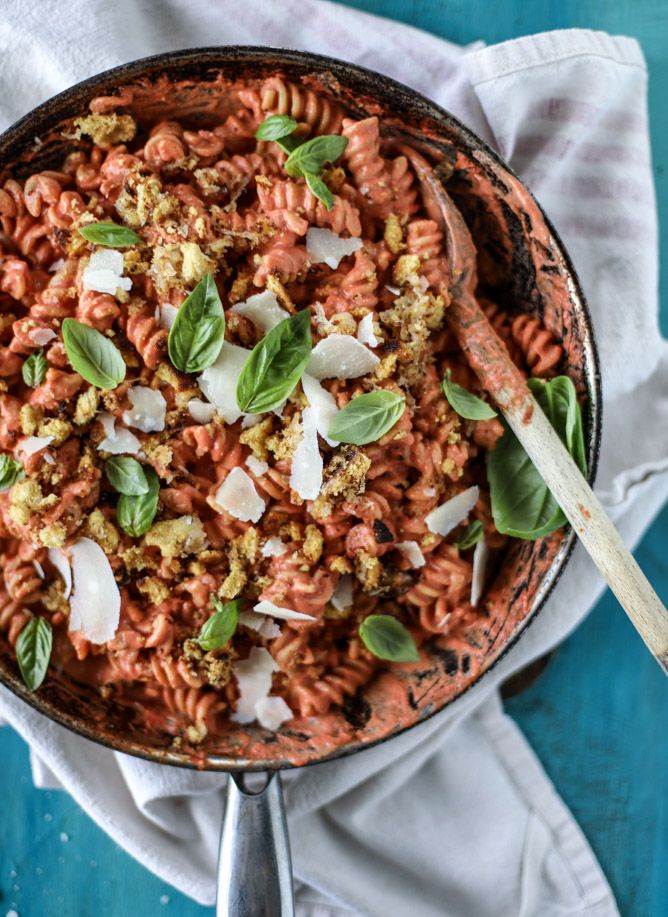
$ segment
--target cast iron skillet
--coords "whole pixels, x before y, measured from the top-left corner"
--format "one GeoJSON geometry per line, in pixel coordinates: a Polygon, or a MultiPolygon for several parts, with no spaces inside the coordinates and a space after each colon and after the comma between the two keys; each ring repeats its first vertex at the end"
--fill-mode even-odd
{"type": "MultiPolygon", "coordinates": [[[[594,477],[598,455],[601,417],[600,377],[590,317],[570,260],[549,221],[538,208],[530,214],[515,204],[519,180],[494,151],[452,115],[408,87],[361,67],[314,54],[257,47],[231,46],[172,52],[133,62],[89,78],[34,109],[0,137],[0,178],[24,178],[36,169],[57,168],[66,154],[90,142],[63,137],[61,131],[73,117],[86,113],[90,98],[115,94],[125,85],[136,87],[131,110],[144,127],[174,117],[191,129],[208,128],[226,114],[226,97],[215,84],[218,78],[259,82],[278,73],[302,87],[327,88],[354,118],[378,113],[384,130],[416,145],[433,161],[467,220],[475,241],[486,238],[479,250],[479,269],[487,295],[509,312],[537,314],[564,346],[567,372],[585,396],[586,440],[591,482],[594,477]],[[473,173],[491,192],[482,203],[471,179],[473,173]],[[165,90],[158,99],[151,91],[156,85],[165,90]]],[[[62,674],[51,674],[37,694],[29,694],[19,677],[12,648],[0,637],[0,682],[55,722],[107,747],[158,763],[232,772],[221,852],[223,866],[219,902],[222,914],[283,914],[292,913],[289,851],[278,779],[269,778],[264,791],[254,795],[244,787],[243,774],[254,770],[269,773],[352,754],[400,733],[451,705],[498,662],[541,608],[567,562],[575,538],[570,530],[536,542],[514,544],[488,588],[489,610],[455,642],[440,637],[427,647],[426,663],[383,673],[341,708],[323,717],[292,719],[275,735],[255,726],[232,725],[224,736],[209,737],[198,747],[174,746],[171,736],[142,724],[135,710],[78,688],[62,674]]]]}

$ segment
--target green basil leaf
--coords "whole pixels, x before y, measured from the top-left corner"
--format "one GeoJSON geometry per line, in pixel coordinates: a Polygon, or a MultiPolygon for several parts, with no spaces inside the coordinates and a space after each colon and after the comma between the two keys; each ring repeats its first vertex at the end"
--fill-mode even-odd
{"type": "Polygon", "coordinates": [[[497,412],[486,402],[451,380],[451,370],[447,368],[442,384],[442,391],[454,411],[463,418],[471,420],[488,420],[497,416],[497,412]]]}
{"type": "Polygon", "coordinates": [[[148,493],[149,486],[144,469],[136,459],[126,456],[115,456],[108,459],[105,464],[105,472],[109,481],[116,491],[126,496],[138,496],[148,493]]]}
{"type": "Polygon", "coordinates": [[[148,485],[148,492],[137,496],[121,495],[117,505],[117,520],[119,525],[125,532],[134,537],[138,537],[146,533],[153,523],[157,510],[160,487],[159,479],[154,469],[146,465],[143,469],[148,485]]]}
{"type": "Polygon", "coordinates": [[[309,309],[305,309],[275,325],[253,349],[240,374],[236,391],[237,404],[242,411],[250,413],[260,413],[270,411],[278,407],[294,390],[310,358],[312,346],[309,309]]]}
{"type": "MultiPolygon", "coordinates": [[[[563,526],[567,521],[553,496],[512,431],[507,427],[504,434],[487,456],[487,471],[494,522],[498,532],[527,540],[536,540],[563,526]]],[[[538,402],[578,465],[583,474],[587,473],[582,417],[574,385],[568,377],[562,376],[546,381],[530,379],[528,383],[538,402]]]]}
{"type": "Polygon", "coordinates": [[[16,482],[24,477],[25,473],[21,462],[6,454],[0,454],[0,492],[5,491],[12,487],[16,482]]]}
{"type": "Polygon", "coordinates": [[[328,432],[328,438],[335,441],[358,445],[363,445],[376,441],[395,425],[405,411],[405,399],[396,393],[384,390],[378,390],[355,397],[342,409],[336,414],[328,432]]]}
{"type": "Polygon", "coordinates": [[[484,530],[481,520],[473,520],[466,528],[459,539],[453,543],[461,551],[469,549],[478,543],[483,538],[484,530]]]}
{"type": "Polygon", "coordinates": [[[87,224],[78,228],[78,233],[91,243],[112,248],[120,248],[134,246],[143,243],[142,238],[132,230],[109,221],[105,221],[91,224],[87,224]]]}
{"type": "Polygon", "coordinates": [[[348,138],[338,135],[321,135],[313,138],[301,144],[292,151],[285,162],[285,171],[292,177],[296,177],[310,173],[318,174],[326,162],[335,162],[343,153],[348,143],[348,138]]]}
{"type": "Polygon", "coordinates": [[[22,368],[22,377],[25,384],[32,388],[39,386],[44,380],[48,366],[47,360],[42,350],[38,350],[31,354],[24,362],[22,368]]]}
{"type": "Polygon", "coordinates": [[[192,373],[202,371],[216,361],[224,342],[225,322],[224,312],[214,279],[211,274],[206,274],[187,297],[179,309],[170,331],[168,339],[168,349],[170,358],[174,366],[183,372],[192,373]]]}
{"type": "Polygon", "coordinates": [[[276,141],[292,133],[296,130],[298,125],[295,119],[287,115],[275,114],[265,119],[255,132],[255,137],[260,140],[271,141],[276,141]]]}
{"type": "Polygon", "coordinates": [[[366,617],[359,628],[359,635],[368,650],[376,657],[385,660],[396,662],[408,662],[419,661],[419,652],[412,637],[403,624],[391,615],[374,614],[366,617]]]}
{"type": "Polygon", "coordinates": [[[224,604],[215,596],[212,596],[211,601],[215,611],[214,615],[207,620],[201,629],[197,639],[201,648],[207,652],[225,647],[235,632],[238,624],[238,615],[243,603],[240,599],[224,604]]]}
{"type": "Polygon", "coordinates": [[[305,179],[308,187],[314,195],[317,198],[324,204],[327,210],[331,210],[334,203],[333,195],[324,181],[318,176],[308,171],[305,175],[305,179]]]}
{"type": "Polygon", "coordinates": [[[31,693],[36,691],[44,681],[52,652],[52,628],[50,622],[44,618],[31,618],[20,632],[16,645],[17,660],[22,678],[31,693]]]}
{"type": "Polygon", "coordinates": [[[62,334],[65,350],[71,365],[87,382],[101,389],[113,389],[125,379],[126,367],[120,352],[110,339],[93,328],[71,318],[65,318],[62,325],[62,334]]]}

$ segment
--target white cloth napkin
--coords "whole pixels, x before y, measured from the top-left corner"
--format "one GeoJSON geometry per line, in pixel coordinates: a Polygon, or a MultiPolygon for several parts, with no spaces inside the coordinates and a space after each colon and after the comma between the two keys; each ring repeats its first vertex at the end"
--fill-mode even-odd
{"type": "MultiPolygon", "coordinates": [[[[486,48],[479,44],[465,50],[417,30],[317,0],[230,3],[205,1],[74,0],[33,4],[6,0],[0,11],[0,121],[4,126],[47,97],[98,70],[151,53],[190,46],[233,43],[264,44],[307,49],[352,60],[402,80],[448,108],[499,149],[530,185],[560,231],[582,280],[594,319],[604,376],[604,436],[597,491],[629,544],[636,543],[668,494],[668,352],[657,327],[657,232],[646,113],[646,70],[641,51],[632,39],[577,29],[537,35],[486,48]]],[[[496,688],[502,680],[565,638],[601,595],[602,583],[579,547],[546,607],[505,659],[454,707],[408,733],[357,756],[287,775],[286,791],[300,916],[329,917],[353,913],[383,917],[495,917],[499,915],[607,917],[618,913],[610,890],[587,843],[515,725],[502,711],[496,688]]],[[[204,904],[212,902],[225,777],[156,766],[111,752],[67,732],[1,690],[0,714],[31,743],[36,784],[64,787],[117,842],[159,876],[204,904]]]]}

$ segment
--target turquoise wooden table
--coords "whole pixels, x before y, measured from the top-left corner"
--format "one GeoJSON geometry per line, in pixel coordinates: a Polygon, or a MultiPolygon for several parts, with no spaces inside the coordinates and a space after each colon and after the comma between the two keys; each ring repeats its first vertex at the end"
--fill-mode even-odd
{"type": "MultiPolygon", "coordinates": [[[[623,917],[663,917],[668,914],[668,797],[664,791],[668,766],[668,685],[613,599],[607,594],[591,615],[561,648],[543,675],[529,690],[508,702],[508,709],[522,727],[566,803],[570,806],[598,856],[616,894],[623,917]]],[[[177,915],[181,917],[211,917],[213,910],[198,906],[152,876],[105,836],[64,793],[35,791],[31,783],[26,745],[7,728],[0,730],[0,752],[5,790],[0,819],[0,917],[15,911],[22,917],[60,917],[177,915]]],[[[485,0],[352,0],[348,5],[404,21],[462,44],[480,38],[489,43],[553,28],[588,27],[638,37],[650,64],[650,110],[655,167],[662,227],[668,225],[668,124],[664,115],[668,84],[668,4],[662,0],[502,0],[491,5],[485,0]]],[[[664,599],[668,601],[668,510],[664,510],[644,539],[636,555],[664,599]]],[[[668,248],[662,246],[662,327],[668,331],[668,248]]]]}

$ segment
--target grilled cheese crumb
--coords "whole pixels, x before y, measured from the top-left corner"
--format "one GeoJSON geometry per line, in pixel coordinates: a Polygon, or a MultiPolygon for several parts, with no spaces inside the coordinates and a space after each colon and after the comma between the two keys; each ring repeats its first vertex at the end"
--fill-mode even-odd
{"type": "Polygon", "coordinates": [[[300,412],[295,412],[289,420],[284,420],[282,428],[266,440],[266,446],[274,455],[278,460],[285,459],[291,459],[302,438],[302,429],[301,416],[300,412]]]}
{"type": "Polygon", "coordinates": [[[38,536],[41,543],[44,547],[51,548],[58,548],[63,546],[65,542],[67,534],[65,527],[61,522],[54,522],[39,531],[38,536]]]}
{"type": "Polygon", "coordinates": [[[324,543],[324,539],[321,530],[315,525],[309,523],[306,527],[304,542],[302,548],[302,554],[311,564],[315,564],[319,560],[322,555],[324,543]]]}
{"type": "Polygon", "coordinates": [[[53,436],[52,446],[58,446],[65,442],[72,431],[72,427],[67,421],[57,418],[52,418],[41,423],[39,427],[39,435],[44,437],[53,436]]]}
{"type": "Polygon", "coordinates": [[[35,434],[43,418],[43,413],[40,409],[28,404],[24,404],[20,410],[20,421],[22,434],[26,436],[35,434]]]}
{"type": "Polygon", "coordinates": [[[9,514],[13,521],[20,525],[26,525],[35,513],[42,514],[59,500],[55,493],[44,498],[40,485],[36,480],[28,478],[15,483],[11,492],[9,514]]]}
{"type": "Polygon", "coordinates": [[[202,279],[205,274],[214,274],[216,267],[215,262],[205,254],[197,243],[193,242],[185,242],[181,244],[182,258],[182,276],[187,285],[198,283],[202,279]]]}
{"type": "Polygon", "coordinates": [[[376,589],[379,585],[381,580],[383,569],[382,565],[378,558],[370,555],[360,550],[355,557],[355,574],[363,589],[368,592],[376,589]]]}
{"type": "Polygon", "coordinates": [[[148,598],[151,604],[159,605],[166,601],[170,596],[170,591],[167,585],[163,581],[156,577],[148,577],[137,582],[137,587],[140,592],[148,598]]]}
{"type": "Polygon", "coordinates": [[[354,446],[344,446],[336,452],[330,460],[324,474],[324,482],[321,492],[322,497],[342,497],[349,500],[364,492],[365,488],[366,475],[371,465],[371,459],[361,450],[354,446]]]}

